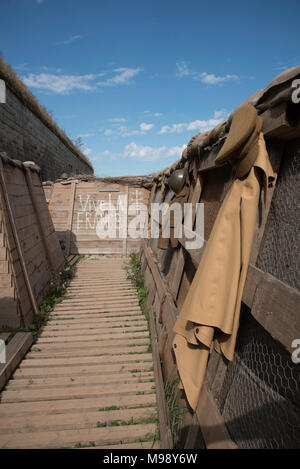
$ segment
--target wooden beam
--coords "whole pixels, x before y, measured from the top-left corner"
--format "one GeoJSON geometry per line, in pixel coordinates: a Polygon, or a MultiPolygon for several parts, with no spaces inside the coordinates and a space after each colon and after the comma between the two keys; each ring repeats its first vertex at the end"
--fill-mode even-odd
{"type": "Polygon", "coordinates": [[[294,339],[300,337],[299,311],[300,301],[300,294],[297,290],[282,282],[276,278],[252,265],[249,266],[242,300],[251,310],[253,316],[275,340],[279,341],[289,352],[292,352],[291,344],[294,339]]]}
{"type": "Polygon", "coordinates": [[[164,386],[158,346],[158,340],[156,328],[152,310],[149,313],[152,346],[153,364],[154,374],[156,385],[156,397],[158,412],[160,432],[161,449],[172,449],[173,447],[172,437],[170,428],[167,405],[165,397],[164,386]]]}
{"type": "Polygon", "coordinates": [[[192,423],[189,427],[187,437],[185,442],[184,449],[195,449],[196,447],[198,437],[200,429],[198,419],[195,413],[193,416],[192,423]]]}
{"type": "Polygon", "coordinates": [[[231,439],[223,419],[212,395],[204,382],[196,412],[196,413],[207,449],[237,449],[237,446],[231,439]]]}
{"type": "Polygon", "coordinates": [[[33,338],[31,332],[27,333],[16,333],[9,343],[6,347],[6,364],[0,364],[0,391],[1,391],[21,361],[33,342],[33,338]]]}
{"type": "Polygon", "coordinates": [[[67,257],[70,253],[71,241],[72,230],[73,216],[75,200],[76,192],[76,183],[72,182],[70,190],[70,205],[68,218],[67,225],[66,246],[66,255],[67,257]]]}
{"type": "Polygon", "coordinates": [[[125,233],[125,237],[123,240],[123,257],[127,258],[127,245],[128,227],[128,206],[129,188],[127,184],[126,186],[122,186],[121,189],[124,195],[127,196],[126,203],[126,212],[124,216],[124,218],[126,221],[125,233]]]}
{"type": "MultiPolygon", "coordinates": [[[[294,126],[290,123],[287,115],[288,113],[288,107],[291,103],[290,98],[289,101],[281,103],[274,107],[268,109],[260,115],[263,120],[263,124],[262,131],[266,137],[275,137],[287,141],[300,137],[300,125],[294,126]]],[[[298,111],[298,117],[299,115],[299,109],[298,111]]],[[[299,116],[298,121],[299,123],[299,116]]]]}

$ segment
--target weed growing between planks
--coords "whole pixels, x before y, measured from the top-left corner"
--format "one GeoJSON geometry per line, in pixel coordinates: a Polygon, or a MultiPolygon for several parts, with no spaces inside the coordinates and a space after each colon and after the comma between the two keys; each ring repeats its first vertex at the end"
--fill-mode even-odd
{"type": "MultiPolygon", "coordinates": [[[[132,281],[136,288],[137,289],[139,305],[147,321],[149,333],[151,334],[150,321],[149,314],[146,307],[147,299],[147,290],[144,284],[144,281],[141,270],[141,263],[139,257],[137,253],[131,253],[129,257],[129,261],[125,268],[127,274],[127,278],[132,281]]],[[[148,351],[150,353],[152,353],[152,345],[150,340],[148,351]]]]}
{"type": "Polygon", "coordinates": [[[180,442],[181,432],[184,425],[184,418],[185,408],[179,405],[178,404],[181,392],[179,388],[179,378],[177,378],[168,380],[165,384],[164,388],[165,392],[166,401],[168,409],[168,413],[169,421],[173,442],[174,448],[180,448],[179,442],[180,442]]]}

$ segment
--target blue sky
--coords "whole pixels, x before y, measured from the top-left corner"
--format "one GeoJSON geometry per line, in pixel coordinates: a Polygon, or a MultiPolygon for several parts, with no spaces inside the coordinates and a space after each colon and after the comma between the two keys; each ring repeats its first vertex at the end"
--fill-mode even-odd
{"type": "Polygon", "coordinates": [[[263,87],[277,74],[300,63],[299,38],[300,0],[204,1],[153,0],[149,2],[130,0],[0,0],[0,49],[4,58],[14,69],[73,141],[80,135],[84,144],[83,149],[93,163],[97,175],[147,174],[170,165],[181,156],[182,149],[193,135],[213,127],[226,117],[238,104],[263,87]]]}

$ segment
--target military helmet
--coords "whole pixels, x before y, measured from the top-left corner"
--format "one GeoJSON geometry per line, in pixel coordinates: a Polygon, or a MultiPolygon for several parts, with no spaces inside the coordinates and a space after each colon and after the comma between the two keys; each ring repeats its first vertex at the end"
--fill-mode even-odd
{"type": "Polygon", "coordinates": [[[185,168],[181,168],[183,169],[178,169],[174,171],[173,172],[169,177],[167,182],[169,186],[176,194],[180,193],[183,188],[185,184],[187,173],[187,169],[185,168]]]}

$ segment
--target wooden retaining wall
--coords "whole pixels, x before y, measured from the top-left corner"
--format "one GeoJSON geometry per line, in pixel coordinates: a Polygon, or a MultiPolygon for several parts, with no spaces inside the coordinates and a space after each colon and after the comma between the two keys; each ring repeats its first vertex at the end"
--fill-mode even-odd
{"type": "Polygon", "coordinates": [[[7,325],[13,327],[27,326],[31,323],[48,286],[53,274],[57,273],[64,263],[64,257],[58,241],[48,209],[39,173],[39,168],[31,163],[23,163],[10,159],[2,152],[0,158],[0,294],[0,326],[7,325]]]}
{"type": "MultiPolygon", "coordinates": [[[[163,385],[177,374],[175,357],[172,348],[174,335],[173,328],[200,261],[220,206],[233,181],[231,167],[215,167],[214,161],[223,141],[210,147],[200,158],[183,159],[177,163],[177,167],[187,167],[191,186],[189,201],[193,203],[203,202],[204,208],[205,243],[201,249],[187,250],[184,238],[178,248],[165,250],[158,249],[158,239],[143,240],[141,251],[142,270],[148,295],[148,309],[151,317],[152,335],[156,339],[158,358],[157,363],[161,363],[160,372],[162,376],[163,385]]],[[[250,263],[242,300],[242,306],[249,310],[251,315],[282,351],[292,354],[292,341],[300,336],[300,319],[299,315],[300,297],[299,291],[291,285],[257,267],[257,260],[267,249],[267,240],[273,228],[273,218],[269,216],[270,210],[274,213],[274,204],[277,185],[273,186],[263,212],[259,211],[252,248],[250,263]]],[[[180,447],[192,448],[201,441],[197,432],[201,430],[203,447],[231,449],[239,447],[231,436],[221,412],[220,403],[221,391],[228,376],[229,363],[221,356],[214,351],[210,355],[205,381],[195,415],[190,410],[183,391],[183,403],[186,407],[187,418],[183,441],[180,447]]],[[[281,183],[290,185],[296,168],[286,171],[283,166],[292,148],[294,152],[299,153],[300,140],[294,140],[299,134],[299,129],[292,132],[288,125],[283,129],[274,111],[274,119],[269,113],[264,124],[267,129],[265,134],[269,156],[274,170],[281,183]]],[[[150,202],[169,202],[174,193],[164,183],[162,173],[152,187],[150,202]]],[[[288,201],[285,210],[289,221],[282,219],[282,223],[292,224],[296,213],[292,203],[288,201]]],[[[274,244],[269,248],[269,257],[280,257],[280,251],[273,253],[276,248],[274,244]]],[[[292,253],[297,251],[295,244],[292,248],[290,265],[293,270],[292,253]]],[[[166,405],[163,401],[162,408],[167,422],[166,405]]],[[[290,201],[294,199],[293,193],[290,193],[290,201]]],[[[291,367],[296,367],[289,358],[291,367]]],[[[271,265],[268,272],[273,270],[271,265]]],[[[247,400],[246,394],[242,399],[247,400]]],[[[168,426],[166,422],[166,436],[168,426]]],[[[294,369],[296,377],[298,372],[294,369]]]]}
{"type": "Polygon", "coordinates": [[[49,202],[49,209],[54,225],[57,234],[62,244],[64,250],[66,254],[105,254],[121,256],[126,256],[133,251],[139,251],[140,245],[140,240],[127,237],[121,237],[117,226],[116,238],[100,238],[96,232],[96,227],[98,218],[96,210],[102,204],[111,204],[116,208],[120,195],[127,196],[127,205],[124,209],[125,213],[126,225],[129,225],[134,215],[127,211],[131,204],[142,203],[147,206],[149,197],[149,191],[143,188],[120,184],[112,184],[99,181],[85,182],[70,179],[70,180],[55,183],[54,185],[44,184],[44,190],[49,202]]]}

